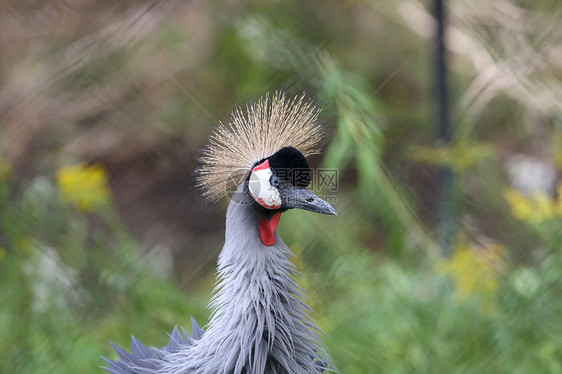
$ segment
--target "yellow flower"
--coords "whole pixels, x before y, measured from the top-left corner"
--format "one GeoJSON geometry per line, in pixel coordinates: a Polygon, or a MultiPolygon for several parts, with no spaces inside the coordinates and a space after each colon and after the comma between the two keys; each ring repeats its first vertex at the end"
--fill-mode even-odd
{"type": "Polygon", "coordinates": [[[443,272],[452,276],[455,281],[457,294],[460,300],[465,300],[472,296],[480,296],[486,298],[492,295],[496,292],[498,285],[498,272],[506,249],[500,245],[489,245],[484,248],[464,243],[459,245],[453,256],[441,264],[440,268],[443,272]]]}
{"type": "Polygon", "coordinates": [[[109,204],[111,197],[111,192],[108,186],[108,178],[106,169],[102,166],[98,164],[87,166],[82,163],[77,165],[60,169],[57,174],[57,183],[60,189],[60,195],[63,202],[74,204],[81,212],[90,212],[109,204]]]}
{"type": "Polygon", "coordinates": [[[520,220],[535,224],[539,224],[544,221],[558,217],[562,217],[562,185],[558,185],[558,198],[556,199],[551,198],[550,196],[543,192],[538,192],[529,197],[524,196],[513,188],[508,189],[504,192],[504,196],[511,206],[514,216],[520,220]]]}
{"type": "Polygon", "coordinates": [[[514,216],[520,220],[525,220],[532,214],[533,208],[530,200],[525,197],[515,189],[509,187],[504,193],[505,198],[511,206],[512,210],[514,216]]]}
{"type": "Polygon", "coordinates": [[[548,219],[554,218],[555,214],[554,209],[554,202],[546,193],[542,192],[538,192],[532,196],[532,201],[535,209],[530,217],[530,221],[538,223],[548,219]]]}

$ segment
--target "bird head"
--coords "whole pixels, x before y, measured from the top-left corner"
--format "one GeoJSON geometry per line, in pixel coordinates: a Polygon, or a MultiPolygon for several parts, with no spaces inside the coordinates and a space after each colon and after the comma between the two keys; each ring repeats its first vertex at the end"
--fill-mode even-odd
{"type": "Polygon", "coordinates": [[[248,189],[254,201],[265,209],[285,211],[292,208],[296,208],[324,214],[337,215],[335,209],[328,203],[317,196],[307,188],[312,180],[312,171],[304,155],[294,147],[284,147],[269,157],[260,161],[252,168],[248,180],[248,189]]]}
{"type": "Polygon", "coordinates": [[[211,135],[209,144],[202,150],[201,165],[198,170],[198,184],[207,200],[216,201],[226,196],[231,197],[231,201],[242,205],[253,204],[269,217],[293,208],[297,208],[319,213],[336,215],[335,209],[308,189],[313,174],[306,160],[307,156],[319,153],[319,145],[323,136],[323,130],[318,121],[319,110],[313,100],[309,99],[304,94],[289,98],[282,91],[277,91],[271,95],[267,93],[256,101],[248,103],[245,109],[237,107],[228,123],[219,125],[211,135]]]}

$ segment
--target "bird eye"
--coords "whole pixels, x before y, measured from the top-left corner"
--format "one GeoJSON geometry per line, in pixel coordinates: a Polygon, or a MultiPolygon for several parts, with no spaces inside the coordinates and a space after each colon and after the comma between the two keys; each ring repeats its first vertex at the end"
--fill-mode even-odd
{"type": "Polygon", "coordinates": [[[280,179],[274,174],[272,174],[270,178],[270,184],[274,187],[279,187],[280,183],[280,179]]]}

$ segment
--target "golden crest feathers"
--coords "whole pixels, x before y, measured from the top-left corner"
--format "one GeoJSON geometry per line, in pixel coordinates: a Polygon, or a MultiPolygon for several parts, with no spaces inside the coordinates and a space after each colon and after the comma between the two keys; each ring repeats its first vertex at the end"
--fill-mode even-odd
{"type": "Polygon", "coordinates": [[[248,103],[245,111],[239,106],[232,112],[230,120],[227,124],[220,123],[211,135],[208,145],[202,150],[201,165],[198,170],[197,185],[202,191],[204,197],[210,201],[216,201],[226,196],[229,191],[234,191],[243,180],[256,162],[268,157],[284,147],[293,147],[297,149],[306,157],[319,151],[318,147],[323,135],[322,129],[318,122],[318,110],[316,104],[311,100],[307,100],[305,93],[288,99],[282,91],[276,91],[273,95],[267,94],[263,96],[255,103],[248,103]]]}

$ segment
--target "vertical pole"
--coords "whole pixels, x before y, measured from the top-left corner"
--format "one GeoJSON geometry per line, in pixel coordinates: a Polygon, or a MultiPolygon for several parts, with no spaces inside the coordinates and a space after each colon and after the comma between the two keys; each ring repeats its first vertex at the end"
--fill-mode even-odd
{"type": "MultiPolygon", "coordinates": [[[[445,145],[449,145],[453,137],[449,113],[449,109],[447,79],[447,57],[445,45],[446,29],[446,10],[444,4],[444,0],[434,0],[434,9],[437,27],[435,40],[436,42],[436,70],[435,74],[436,80],[436,97],[438,129],[438,136],[441,142],[445,145]]],[[[454,232],[454,212],[452,199],[454,174],[450,167],[444,166],[440,172],[440,193],[438,209],[438,239],[444,256],[449,256],[451,253],[451,244],[454,232]]]]}

